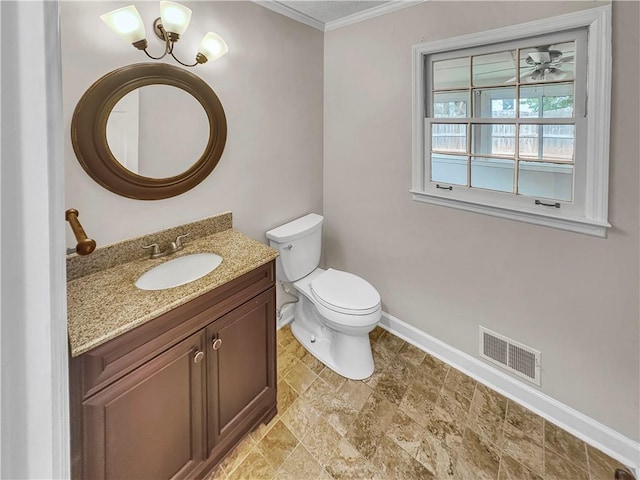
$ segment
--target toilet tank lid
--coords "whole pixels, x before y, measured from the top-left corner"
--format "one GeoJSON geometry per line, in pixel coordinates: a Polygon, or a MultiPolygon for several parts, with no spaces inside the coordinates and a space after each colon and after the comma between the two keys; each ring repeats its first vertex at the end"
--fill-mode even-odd
{"type": "Polygon", "coordinates": [[[267,238],[278,243],[282,243],[291,241],[309,234],[322,227],[323,216],[313,213],[312,213],[292,221],[268,231],[266,233],[267,238]]]}

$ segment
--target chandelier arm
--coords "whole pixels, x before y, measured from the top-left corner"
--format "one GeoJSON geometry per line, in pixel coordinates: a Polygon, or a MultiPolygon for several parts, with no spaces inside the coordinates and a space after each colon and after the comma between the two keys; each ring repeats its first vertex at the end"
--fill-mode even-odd
{"type": "Polygon", "coordinates": [[[167,55],[168,52],[165,50],[164,54],[158,57],[155,57],[149,54],[150,53],[146,50],[148,49],[144,49],[144,53],[150,58],[155,60],[159,60],[163,58],[167,55]]]}
{"type": "Polygon", "coordinates": [[[177,58],[171,50],[170,54],[178,63],[186,67],[193,67],[197,65],[198,65],[199,62],[196,61],[194,64],[188,64],[184,63],[177,58]]]}

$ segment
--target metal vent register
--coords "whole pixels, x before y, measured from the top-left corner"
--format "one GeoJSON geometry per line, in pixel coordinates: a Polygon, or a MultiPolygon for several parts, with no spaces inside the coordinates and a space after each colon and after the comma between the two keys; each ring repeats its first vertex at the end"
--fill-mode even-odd
{"type": "Polygon", "coordinates": [[[525,379],[539,386],[540,386],[540,352],[518,342],[480,326],[479,331],[479,350],[480,356],[525,379]]]}

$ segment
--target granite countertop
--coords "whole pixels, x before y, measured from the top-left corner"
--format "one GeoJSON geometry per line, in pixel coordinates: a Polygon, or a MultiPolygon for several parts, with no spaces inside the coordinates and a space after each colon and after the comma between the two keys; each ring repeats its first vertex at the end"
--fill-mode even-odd
{"type": "Polygon", "coordinates": [[[67,284],[68,327],[71,355],[75,357],[175,308],[276,258],[277,251],[229,227],[221,232],[186,242],[183,250],[169,256],[151,260],[147,258],[138,259],[81,277],[69,280],[67,284]],[[213,252],[223,257],[222,263],[214,270],[200,279],[178,287],[155,291],[139,290],[134,284],[138,277],[151,268],[178,257],[200,252],[213,252]]]}

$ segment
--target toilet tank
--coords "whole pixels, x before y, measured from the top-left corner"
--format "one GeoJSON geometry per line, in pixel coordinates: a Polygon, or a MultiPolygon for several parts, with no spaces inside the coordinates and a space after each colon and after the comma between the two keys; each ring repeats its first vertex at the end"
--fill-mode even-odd
{"type": "Polygon", "coordinates": [[[279,280],[286,282],[294,282],[307,275],[317,268],[320,260],[323,216],[312,213],[266,232],[271,247],[277,249],[280,255],[277,259],[277,276],[279,280]]]}

